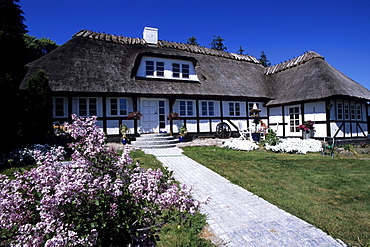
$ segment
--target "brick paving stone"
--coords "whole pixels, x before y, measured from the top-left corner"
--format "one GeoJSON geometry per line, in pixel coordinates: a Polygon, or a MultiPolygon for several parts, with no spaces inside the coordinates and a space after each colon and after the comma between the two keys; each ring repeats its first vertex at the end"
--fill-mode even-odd
{"type": "Polygon", "coordinates": [[[209,227],[209,231],[220,239],[217,244],[230,247],[235,246],[276,246],[280,247],[289,246],[305,247],[310,246],[325,246],[340,247],[346,245],[341,241],[333,238],[325,233],[321,230],[298,218],[282,210],[263,199],[244,189],[231,183],[227,180],[214,172],[182,154],[182,149],[177,148],[157,149],[143,149],[145,153],[154,155],[165,166],[174,172],[174,177],[180,182],[194,187],[194,196],[197,200],[204,201],[208,198],[211,199],[210,203],[202,207],[201,212],[207,216],[207,220],[209,227]]]}

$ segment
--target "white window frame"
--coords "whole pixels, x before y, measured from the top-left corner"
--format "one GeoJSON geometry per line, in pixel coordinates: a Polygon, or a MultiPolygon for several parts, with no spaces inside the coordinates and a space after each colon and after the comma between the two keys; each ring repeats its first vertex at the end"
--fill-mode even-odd
{"type": "Polygon", "coordinates": [[[127,116],[128,114],[128,100],[127,98],[119,97],[110,97],[108,98],[107,99],[107,110],[108,116],[127,116]],[[117,100],[117,114],[112,114],[112,100],[117,100]],[[120,101],[123,100],[125,101],[125,108],[122,109],[122,105],[120,101]],[[122,115],[121,112],[124,111],[124,112],[122,115]]]}
{"type": "Polygon", "coordinates": [[[65,118],[67,117],[68,101],[66,97],[55,97],[51,98],[53,99],[53,117],[56,118],[65,118]],[[57,116],[57,99],[62,100],[63,100],[62,105],[63,109],[62,110],[63,114],[57,116]]]}
{"type": "Polygon", "coordinates": [[[84,117],[97,116],[99,115],[99,109],[98,111],[99,106],[99,102],[98,98],[92,97],[79,97],[81,98],[77,98],[77,108],[78,114],[80,117],[84,117]],[[81,104],[80,100],[86,100],[86,114],[81,114],[81,104]],[[91,101],[92,101],[95,100],[96,107],[95,112],[96,110],[95,114],[92,113],[91,110],[92,112],[91,105],[92,107],[91,101]]]}
{"type": "Polygon", "coordinates": [[[289,131],[292,133],[296,133],[301,131],[298,128],[298,127],[300,124],[301,119],[300,114],[300,107],[298,106],[291,106],[289,107],[288,108],[289,127],[289,131]],[[292,108],[292,112],[291,110],[292,108]],[[297,110],[299,111],[296,111],[297,110]]]}
{"type": "Polygon", "coordinates": [[[180,116],[188,117],[192,117],[195,116],[195,106],[196,108],[195,101],[193,100],[179,100],[179,112],[180,116]]]}
{"type": "Polygon", "coordinates": [[[143,56],[137,72],[138,77],[152,78],[171,79],[178,80],[195,81],[199,81],[196,75],[195,69],[193,63],[190,61],[175,59],[166,58],[152,57],[143,56]],[[173,64],[178,64],[178,71],[174,74],[173,64]],[[150,61],[151,65],[148,65],[147,65],[150,61]],[[147,69],[150,66],[149,70],[147,69]]]}
{"type": "Polygon", "coordinates": [[[360,103],[359,103],[357,104],[356,105],[356,114],[357,120],[362,120],[362,108],[360,103]]]}
{"type": "Polygon", "coordinates": [[[215,101],[200,101],[200,106],[199,104],[200,110],[200,115],[203,116],[209,116],[211,117],[216,116],[216,105],[215,101]]]}
{"type": "Polygon", "coordinates": [[[336,110],[337,115],[337,119],[339,120],[343,120],[344,116],[344,103],[342,102],[337,102],[337,112],[336,110]]]}
{"type": "Polygon", "coordinates": [[[241,114],[242,104],[239,102],[228,102],[228,106],[229,116],[238,116],[236,117],[243,115],[241,114]],[[238,108],[240,109],[237,109],[238,108]]]}
{"type": "Polygon", "coordinates": [[[344,113],[343,115],[345,116],[343,116],[345,120],[350,120],[350,103],[348,102],[344,102],[343,105],[344,113]]]}

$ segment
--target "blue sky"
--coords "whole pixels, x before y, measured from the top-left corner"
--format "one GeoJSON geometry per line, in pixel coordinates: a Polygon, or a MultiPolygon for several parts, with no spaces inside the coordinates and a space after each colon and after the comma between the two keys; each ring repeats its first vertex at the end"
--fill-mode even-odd
{"type": "Polygon", "coordinates": [[[324,56],[326,61],[352,79],[370,89],[370,68],[368,60],[370,56],[370,0],[314,0],[306,1],[276,0],[260,1],[238,0],[231,1],[211,0],[156,0],[38,0],[21,0],[19,4],[25,13],[26,23],[30,34],[38,38],[47,37],[61,45],[68,41],[78,30],[85,29],[130,37],[142,37],[142,32],[145,26],[159,28],[159,39],[177,42],[185,42],[190,36],[196,36],[199,45],[209,47],[214,35],[223,37],[228,52],[236,52],[241,45],[246,53],[259,58],[263,49],[272,64],[283,62],[298,56],[309,50],[315,51],[324,56]]]}

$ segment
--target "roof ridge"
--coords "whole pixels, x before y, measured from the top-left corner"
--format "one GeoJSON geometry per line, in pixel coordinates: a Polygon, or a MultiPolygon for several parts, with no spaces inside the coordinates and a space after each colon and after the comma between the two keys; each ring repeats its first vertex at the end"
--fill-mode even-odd
{"type": "MultiPolygon", "coordinates": [[[[203,54],[217,56],[236,60],[245,61],[257,64],[260,64],[260,61],[254,57],[250,55],[245,55],[233,53],[226,52],[199,46],[182,43],[172,42],[167,41],[163,40],[158,40],[157,47],[172,48],[186,51],[199,54],[203,54]]],[[[140,38],[133,38],[114,35],[96,32],[83,29],[72,36],[73,38],[78,37],[87,38],[109,42],[125,44],[139,44],[143,45],[147,44],[145,40],[140,38]]]]}
{"type": "Polygon", "coordinates": [[[303,54],[299,56],[288,61],[271,66],[265,68],[265,73],[266,75],[270,75],[276,73],[298,66],[305,63],[310,60],[315,58],[319,58],[324,59],[324,57],[317,53],[313,51],[308,51],[303,54]]]}

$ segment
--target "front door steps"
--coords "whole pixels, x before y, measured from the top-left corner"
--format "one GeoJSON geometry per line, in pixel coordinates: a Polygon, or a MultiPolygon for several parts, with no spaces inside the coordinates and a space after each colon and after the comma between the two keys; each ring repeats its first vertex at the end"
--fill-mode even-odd
{"type": "Polygon", "coordinates": [[[132,147],[136,148],[149,149],[162,148],[166,148],[175,147],[178,142],[179,144],[179,140],[174,138],[173,136],[170,136],[166,133],[157,133],[155,134],[141,134],[140,137],[136,137],[136,141],[132,141],[132,147]]]}

